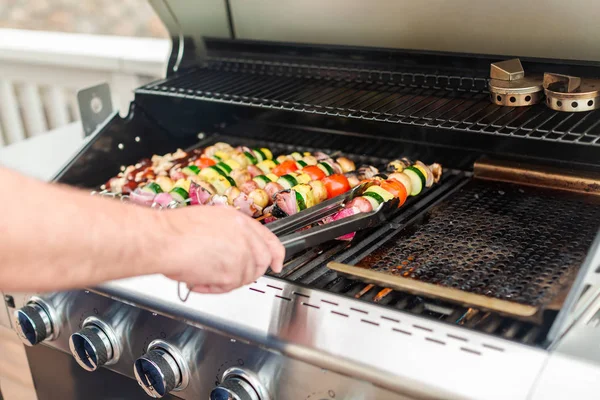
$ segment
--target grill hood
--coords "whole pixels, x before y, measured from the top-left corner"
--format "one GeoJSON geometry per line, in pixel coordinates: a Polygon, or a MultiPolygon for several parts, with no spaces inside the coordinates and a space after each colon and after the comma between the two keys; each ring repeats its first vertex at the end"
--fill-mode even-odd
{"type": "Polygon", "coordinates": [[[200,2],[177,0],[149,0],[170,32],[174,44],[170,69],[178,67],[182,61],[203,57],[206,53],[205,38],[234,39],[238,41],[259,41],[316,45],[351,46],[443,52],[499,55],[503,58],[512,56],[600,62],[600,54],[595,38],[600,35],[600,26],[596,23],[600,10],[600,5],[586,0],[575,0],[568,3],[556,0],[534,0],[530,1],[510,0],[499,2],[468,0],[415,2],[411,0],[377,0],[367,1],[321,0],[289,1],[267,0],[256,2],[237,0],[205,0],[200,2]]]}

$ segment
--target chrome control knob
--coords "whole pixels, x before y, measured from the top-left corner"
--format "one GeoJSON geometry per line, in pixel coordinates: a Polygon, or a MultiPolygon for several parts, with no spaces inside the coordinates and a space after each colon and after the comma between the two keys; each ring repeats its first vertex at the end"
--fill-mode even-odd
{"type": "Polygon", "coordinates": [[[54,340],[58,335],[58,328],[56,321],[55,315],[51,307],[42,300],[37,298],[32,298],[25,306],[20,309],[15,311],[14,316],[15,330],[18,336],[23,343],[28,346],[33,346],[47,340],[54,340]]]}
{"type": "Polygon", "coordinates": [[[260,382],[254,374],[239,368],[232,368],[224,372],[222,383],[211,391],[210,396],[210,400],[269,400],[269,395],[265,388],[260,382]]]}
{"type": "Polygon", "coordinates": [[[69,347],[77,363],[83,368],[88,371],[96,371],[100,366],[113,364],[117,362],[120,356],[121,352],[120,344],[115,335],[111,327],[102,321],[94,317],[90,317],[85,320],[80,331],[72,334],[69,340],[69,347]]]}
{"type": "Polygon", "coordinates": [[[238,377],[231,377],[222,382],[222,384],[213,390],[210,395],[210,400],[261,400],[257,393],[248,382],[238,377]]]}
{"type": "Polygon", "coordinates": [[[134,366],[134,374],[139,384],[150,397],[157,398],[161,398],[172,391],[182,390],[188,385],[189,379],[189,372],[187,366],[180,353],[176,348],[169,344],[160,340],[156,340],[149,344],[146,354],[136,360],[134,366]]]}

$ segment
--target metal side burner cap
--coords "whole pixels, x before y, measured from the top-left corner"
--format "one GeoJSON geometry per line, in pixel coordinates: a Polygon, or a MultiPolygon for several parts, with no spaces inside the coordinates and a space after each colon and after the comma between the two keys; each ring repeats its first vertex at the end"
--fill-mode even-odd
{"type": "Polygon", "coordinates": [[[121,353],[121,348],[114,332],[111,327],[102,321],[94,317],[90,317],[85,320],[80,331],[73,334],[69,340],[69,347],[77,363],[84,369],[88,371],[94,371],[103,365],[110,365],[117,362],[121,353]]]}
{"type": "Polygon", "coordinates": [[[512,59],[491,64],[490,71],[490,78],[489,82],[490,100],[495,104],[505,106],[528,106],[538,103],[543,97],[542,76],[526,76],[519,59],[512,59]]]}
{"type": "Polygon", "coordinates": [[[18,336],[23,343],[28,346],[33,346],[47,340],[53,340],[57,338],[59,333],[58,329],[56,315],[52,307],[41,299],[36,297],[33,297],[25,306],[20,309],[15,311],[14,316],[15,330],[18,336]]]}
{"type": "Polygon", "coordinates": [[[549,108],[557,111],[576,112],[581,112],[595,110],[600,108],[600,79],[583,78],[566,75],[550,73],[545,73],[543,83],[544,90],[547,98],[546,102],[549,108]]]}
{"type": "Polygon", "coordinates": [[[139,384],[142,388],[150,397],[157,398],[162,398],[170,392],[182,390],[186,388],[189,382],[189,371],[180,352],[176,348],[169,344],[160,340],[156,340],[149,344],[146,354],[136,360],[134,366],[134,374],[139,384]]]}

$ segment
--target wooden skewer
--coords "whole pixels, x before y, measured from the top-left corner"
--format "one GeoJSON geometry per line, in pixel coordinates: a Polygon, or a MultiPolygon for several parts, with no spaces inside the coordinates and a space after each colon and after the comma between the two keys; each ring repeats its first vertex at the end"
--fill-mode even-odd
{"type": "Polygon", "coordinates": [[[261,221],[267,218],[273,216],[269,213],[267,213],[255,219],[258,221],[261,221]]]}

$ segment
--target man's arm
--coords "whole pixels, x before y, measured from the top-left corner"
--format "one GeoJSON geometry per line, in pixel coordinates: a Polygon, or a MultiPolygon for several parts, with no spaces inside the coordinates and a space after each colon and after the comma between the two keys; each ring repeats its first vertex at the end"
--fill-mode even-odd
{"type": "Polygon", "coordinates": [[[200,207],[163,212],[96,197],[75,189],[37,181],[0,167],[0,243],[0,289],[22,291],[47,291],[86,287],[106,281],[140,275],[161,273],[186,282],[205,292],[223,292],[252,281],[270,265],[279,270],[283,260],[283,247],[266,228],[235,210],[200,207]]]}

